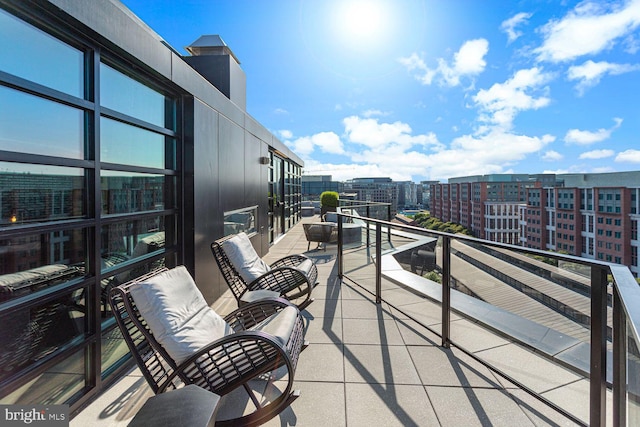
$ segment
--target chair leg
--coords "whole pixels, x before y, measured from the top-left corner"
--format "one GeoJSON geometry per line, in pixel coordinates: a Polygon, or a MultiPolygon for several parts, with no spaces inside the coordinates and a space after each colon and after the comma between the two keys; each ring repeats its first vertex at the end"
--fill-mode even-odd
{"type": "Polygon", "coordinates": [[[297,399],[300,395],[300,390],[292,390],[293,380],[293,374],[290,370],[288,374],[289,379],[285,390],[275,399],[271,402],[263,406],[258,402],[252,390],[244,383],[243,386],[256,406],[256,411],[250,414],[237,418],[226,420],[222,420],[216,421],[215,426],[220,427],[228,427],[232,426],[236,427],[257,426],[262,425],[276,416],[297,399]]]}

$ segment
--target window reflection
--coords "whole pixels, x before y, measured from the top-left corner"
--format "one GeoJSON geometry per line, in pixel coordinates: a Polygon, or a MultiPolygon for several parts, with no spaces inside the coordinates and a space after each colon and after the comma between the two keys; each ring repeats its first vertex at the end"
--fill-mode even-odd
{"type": "Polygon", "coordinates": [[[0,162],[0,227],[4,227],[35,222],[49,221],[83,217],[85,210],[84,194],[85,188],[83,170],[71,168],[37,165],[24,165],[0,162]]]}
{"type": "MultiPolygon", "coordinates": [[[[137,81],[121,73],[106,65],[101,63],[100,66],[100,75],[101,105],[161,127],[165,127],[165,97],[161,94],[137,81]]],[[[169,124],[166,128],[172,128],[169,124]]]]}
{"type": "Polygon", "coordinates": [[[0,340],[3,344],[0,348],[0,381],[14,372],[36,362],[55,351],[60,347],[76,337],[83,335],[85,331],[85,324],[84,317],[86,313],[85,289],[78,289],[53,301],[14,312],[0,315],[0,340]]]}
{"type": "MultiPolygon", "coordinates": [[[[84,350],[80,350],[47,370],[15,391],[0,399],[0,403],[5,404],[12,404],[19,403],[23,405],[37,404],[42,405],[70,403],[71,399],[80,391],[84,388],[86,384],[84,372],[86,363],[84,350]]],[[[29,365],[28,361],[25,361],[24,366],[29,365]]]]}
{"type": "MultiPolygon", "coordinates": [[[[165,182],[172,187],[175,187],[175,179],[172,177],[167,177],[159,175],[132,173],[109,171],[103,171],[101,176],[102,192],[102,210],[103,214],[127,213],[151,210],[160,210],[165,209],[165,196],[164,194],[165,182]]],[[[169,207],[173,207],[171,201],[169,207]]]]}
{"type": "MultiPolygon", "coordinates": [[[[102,116],[101,121],[101,160],[105,162],[156,168],[165,168],[165,136],[106,118],[102,116]]],[[[174,140],[170,138],[171,144],[175,144],[174,140]]]]}
{"type": "Polygon", "coordinates": [[[85,273],[86,242],[84,230],[65,230],[36,234],[25,235],[0,240],[0,287],[0,301],[16,298],[50,286],[66,282],[75,278],[82,277],[85,273]]]}
{"type": "MultiPolygon", "coordinates": [[[[101,261],[103,271],[126,261],[132,260],[165,248],[165,224],[164,217],[149,218],[110,224],[102,227],[102,240],[101,261]]],[[[115,276],[117,283],[123,283],[131,278],[136,277],[143,273],[134,270],[115,276]]]]}
{"type": "Polygon", "coordinates": [[[0,150],[14,151],[80,159],[84,158],[84,112],[80,110],[9,88],[0,85],[0,146],[0,150]]]}
{"type": "Polygon", "coordinates": [[[238,210],[226,212],[224,214],[224,235],[226,236],[236,234],[243,232],[247,234],[256,233],[257,206],[254,206],[238,210]]]}
{"type": "Polygon", "coordinates": [[[128,347],[121,333],[119,328],[113,326],[101,335],[102,342],[101,351],[101,371],[103,374],[110,369],[116,368],[129,358],[131,357],[128,347]]]}
{"type": "Polygon", "coordinates": [[[77,97],[84,97],[84,84],[84,53],[47,34],[0,9],[0,70],[77,97]]]}

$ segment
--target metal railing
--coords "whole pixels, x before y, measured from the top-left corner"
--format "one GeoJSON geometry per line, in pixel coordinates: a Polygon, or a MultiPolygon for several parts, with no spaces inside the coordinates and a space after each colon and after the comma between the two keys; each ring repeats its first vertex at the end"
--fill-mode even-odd
{"type": "MultiPolygon", "coordinates": [[[[549,354],[548,358],[564,367],[589,377],[589,426],[606,426],[606,390],[611,390],[613,399],[612,416],[614,426],[636,425],[640,419],[640,355],[638,351],[640,340],[640,287],[627,267],[583,258],[483,240],[463,235],[455,235],[387,221],[357,213],[371,213],[373,209],[383,210],[377,205],[372,207],[362,202],[346,204],[338,213],[338,275],[357,284],[371,286],[373,277],[362,277],[363,265],[372,266],[371,274],[375,275],[374,290],[377,304],[383,301],[382,278],[394,281],[392,271],[385,273],[383,256],[396,256],[402,252],[404,247],[414,248],[430,239],[437,239],[440,256],[441,284],[436,288],[434,282],[415,275],[417,286],[408,285],[411,291],[441,303],[441,333],[426,325],[422,325],[441,336],[441,345],[446,348],[453,345],[532,395],[551,406],[575,422],[583,425],[587,422],[542,396],[522,382],[454,342],[451,335],[451,312],[471,318],[476,322],[483,323],[483,319],[465,311],[460,298],[471,298],[452,288],[453,276],[462,273],[452,268],[453,245],[464,248],[475,245],[570,262],[589,267],[591,271],[589,282],[591,292],[588,301],[590,324],[588,335],[581,344],[589,344],[587,367],[581,367],[549,354]],[[345,239],[345,223],[362,223],[360,240],[345,239]],[[607,352],[612,353],[612,369],[607,380],[607,352]],[[606,303],[612,299],[607,291],[610,286],[614,304],[606,303]],[[613,330],[612,339],[608,340],[608,327],[613,330]],[[452,307],[452,296],[456,296],[457,306],[452,307]],[[426,289],[435,289],[440,295],[429,293],[426,289]],[[612,326],[608,325],[607,319],[612,317],[612,326]],[[416,236],[411,247],[411,236],[416,236]],[[608,307],[613,313],[608,317],[608,307]],[[346,263],[354,263],[351,269],[346,263]],[[351,209],[351,214],[344,213],[351,209]]],[[[544,353],[544,349],[537,348],[530,342],[524,342],[517,334],[512,335],[491,324],[490,331],[509,336],[513,341],[539,353],[544,353]]],[[[396,280],[397,284],[408,279],[404,278],[396,280]]],[[[525,319],[526,324],[535,324],[525,319]]],[[[413,320],[420,321],[409,315],[413,320]]]]}

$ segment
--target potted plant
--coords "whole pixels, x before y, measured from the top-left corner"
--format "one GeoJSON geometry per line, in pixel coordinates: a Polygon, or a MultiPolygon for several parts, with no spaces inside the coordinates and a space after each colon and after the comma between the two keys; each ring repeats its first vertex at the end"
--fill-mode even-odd
{"type": "Polygon", "coordinates": [[[339,195],[336,191],[326,191],[321,193],[320,197],[321,211],[321,215],[323,215],[327,212],[335,212],[338,205],[338,201],[339,195]]]}

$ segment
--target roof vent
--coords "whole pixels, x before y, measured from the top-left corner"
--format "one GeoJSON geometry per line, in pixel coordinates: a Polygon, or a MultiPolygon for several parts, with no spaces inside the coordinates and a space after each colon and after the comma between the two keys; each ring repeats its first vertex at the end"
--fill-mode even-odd
{"type": "Polygon", "coordinates": [[[204,35],[185,48],[192,56],[183,56],[183,59],[200,74],[217,88],[223,94],[244,111],[246,111],[246,77],[239,65],[240,62],[231,50],[219,35],[204,35]]]}
{"type": "Polygon", "coordinates": [[[230,55],[239,64],[241,63],[228,46],[219,35],[203,35],[190,45],[185,48],[192,56],[224,55],[230,55]]]}

